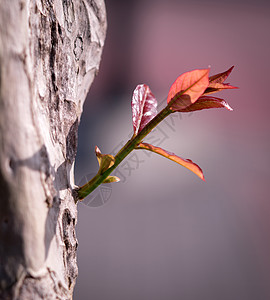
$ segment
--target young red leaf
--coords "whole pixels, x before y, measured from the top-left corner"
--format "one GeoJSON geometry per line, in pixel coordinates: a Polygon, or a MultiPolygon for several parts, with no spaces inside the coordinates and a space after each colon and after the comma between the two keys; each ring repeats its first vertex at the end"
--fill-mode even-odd
{"type": "Polygon", "coordinates": [[[132,101],[132,110],[133,122],[134,134],[137,135],[145,126],[145,125],[155,117],[157,113],[157,102],[148,85],[142,84],[136,87],[133,94],[132,101]]]}
{"type": "Polygon", "coordinates": [[[173,153],[167,151],[159,147],[157,147],[147,143],[141,143],[135,148],[138,149],[143,149],[148,150],[161,155],[185,167],[194,173],[203,180],[205,180],[204,177],[203,173],[201,168],[191,160],[189,159],[185,159],[178,156],[173,153]]]}
{"type": "Polygon", "coordinates": [[[209,82],[212,83],[223,83],[225,81],[232,71],[234,67],[233,65],[232,67],[227,70],[224,72],[213,75],[209,77],[209,82]]]}
{"type": "Polygon", "coordinates": [[[209,77],[209,85],[206,90],[205,89],[204,95],[210,94],[221,91],[225,89],[236,89],[237,87],[232,86],[227,83],[222,83],[225,81],[232,71],[234,67],[233,65],[231,68],[224,72],[209,77]]]}
{"type": "Polygon", "coordinates": [[[173,111],[177,111],[180,109],[184,109],[194,103],[205,91],[209,84],[209,78],[208,80],[209,73],[209,69],[203,69],[201,70],[194,70],[183,74],[178,77],[171,87],[167,98],[167,102],[170,106],[173,111]]]}
{"type": "Polygon", "coordinates": [[[188,112],[206,109],[215,108],[225,108],[231,111],[233,110],[226,101],[220,98],[213,97],[209,96],[201,96],[196,102],[185,108],[177,111],[182,112],[188,112]]]}

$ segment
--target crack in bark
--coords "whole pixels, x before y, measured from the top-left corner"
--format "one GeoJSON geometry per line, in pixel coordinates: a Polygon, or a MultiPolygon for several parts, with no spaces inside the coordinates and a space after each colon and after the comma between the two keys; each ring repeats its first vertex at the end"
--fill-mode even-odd
{"type": "Polygon", "coordinates": [[[57,32],[56,23],[57,22],[53,21],[51,23],[51,44],[50,59],[50,63],[51,79],[54,91],[57,92],[58,90],[56,83],[55,66],[56,49],[58,45],[57,32]]]}
{"type": "Polygon", "coordinates": [[[67,273],[67,277],[69,284],[69,289],[77,277],[78,273],[78,268],[73,263],[74,259],[76,259],[75,255],[78,243],[75,234],[75,218],[72,218],[72,216],[69,210],[65,209],[62,217],[62,221],[63,239],[65,246],[66,250],[67,251],[63,252],[64,256],[63,258],[68,271],[67,273]]]}

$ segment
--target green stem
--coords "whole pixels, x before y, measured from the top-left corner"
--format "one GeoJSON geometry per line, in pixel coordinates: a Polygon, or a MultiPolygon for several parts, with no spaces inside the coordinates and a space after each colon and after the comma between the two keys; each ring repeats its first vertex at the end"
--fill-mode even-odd
{"type": "Polygon", "coordinates": [[[84,185],[80,187],[75,190],[75,201],[82,200],[99,186],[110,174],[122,161],[130,152],[134,150],[139,143],[164,119],[173,112],[167,105],[163,110],[154,117],[139,133],[131,138],[122,148],[115,156],[115,161],[112,167],[111,167],[101,174],[96,175],[88,182],[84,185]]]}

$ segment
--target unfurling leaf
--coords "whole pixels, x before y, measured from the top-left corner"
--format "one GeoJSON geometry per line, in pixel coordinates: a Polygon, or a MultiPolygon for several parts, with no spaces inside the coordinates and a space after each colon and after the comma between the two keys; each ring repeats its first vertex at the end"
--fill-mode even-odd
{"type": "Polygon", "coordinates": [[[133,93],[132,102],[132,111],[133,121],[134,135],[137,135],[145,126],[145,125],[155,117],[157,113],[157,102],[148,85],[143,84],[139,84],[135,89],[133,93]]]}
{"type": "Polygon", "coordinates": [[[183,74],[178,77],[171,87],[167,98],[167,102],[170,107],[174,111],[178,111],[187,107],[194,103],[205,91],[209,84],[209,78],[208,80],[209,73],[209,69],[204,69],[200,70],[194,70],[183,74]]]}
{"type": "Polygon", "coordinates": [[[141,143],[135,148],[138,149],[143,149],[148,150],[161,155],[185,167],[194,173],[203,180],[205,180],[204,177],[203,173],[201,168],[191,160],[189,159],[185,159],[178,156],[173,153],[167,151],[159,147],[157,147],[147,143],[141,143]]]}
{"type": "Polygon", "coordinates": [[[210,77],[209,78],[209,85],[205,91],[203,95],[206,95],[221,91],[225,89],[237,89],[237,87],[232,86],[227,83],[224,83],[224,82],[233,70],[234,66],[231,67],[231,68],[226,71],[222,73],[217,74],[210,77]]]}
{"type": "Polygon", "coordinates": [[[201,96],[197,101],[184,109],[178,110],[180,112],[188,112],[206,109],[215,108],[225,108],[231,111],[233,110],[225,100],[216,97],[208,96],[201,96]]]}
{"type": "Polygon", "coordinates": [[[120,178],[116,176],[109,176],[101,183],[106,183],[119,182],[120,180],[120,178]]]}
{"type": "Polygon", "coordinates": [[[99,169],[98,173],[101,174],[105,172],[108,169],[114,165],[115,160],[114,156],[107,154],[101,154],[101,152],[100,150],[96,145],[95,150],[96,155],[99,165],[99,169]]]}

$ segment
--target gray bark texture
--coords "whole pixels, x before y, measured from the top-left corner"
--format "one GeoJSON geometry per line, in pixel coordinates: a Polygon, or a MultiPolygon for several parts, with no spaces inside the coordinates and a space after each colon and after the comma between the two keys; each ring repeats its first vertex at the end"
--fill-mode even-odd
{"type": "Polygon", "coordinates": [[[75,231],[77,219],[77,207],[71,194],[74,186],[73,169],[77,144],[77,131],[84,101],[89,88],[98,70],[105,38],[106,26],[105,6],[103,0],[0,0],[0,299],[72,299],[72,294],[78,272],[76,258],[77,241],[75,231]]]}

